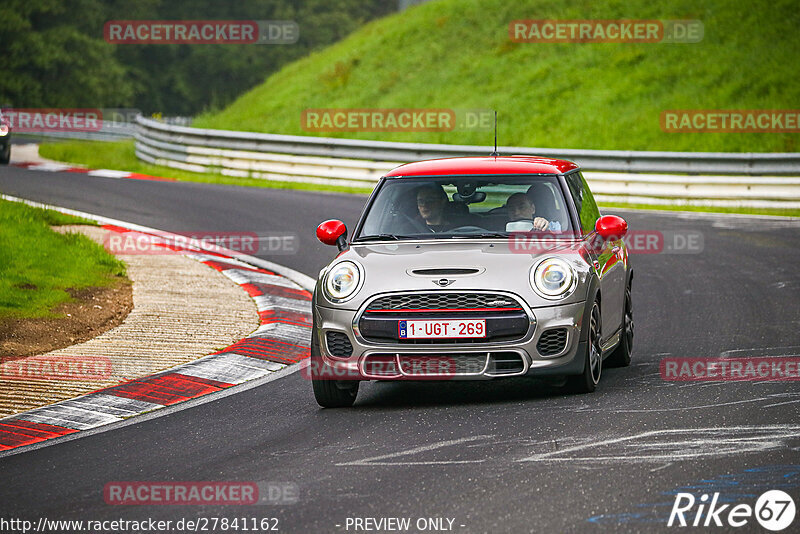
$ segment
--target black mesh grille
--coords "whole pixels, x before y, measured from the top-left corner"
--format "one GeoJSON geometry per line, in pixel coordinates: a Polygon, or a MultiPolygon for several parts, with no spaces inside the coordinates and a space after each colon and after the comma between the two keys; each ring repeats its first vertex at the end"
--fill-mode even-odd
{"type": "Polygon", "coordinates": [[[431,268],[429,269],[417,269],[412,271],[414,274],[426,276],[435,276],[464,275],[475,274],[481,271],[479,269],[465,268],[431,268]]]}
{"type": "Polygon", "coordinates": [[[352,345],[347,335],[343,333],[328,331],[326,333],[326,337],[329,354],[338,357],[349,357],[352,353],[352,345]]]}
{"type": "Polygon", "coordinates": [[[494,376],[500,376],[508,374],[514,374],[521,373],[524,369],[524,365],[522,357],[519,353],[513,352],[495,352],[490,354],[490,360],[487,372],[494,376]]]}
{"type": "Polygon", "coordinates": [[[557,328],[545,331],[541,336],[537,344],[537,349],[541,356],[549,356],[561,353],[565,347],[567,339],[567,328],[557,328]]]}
{"type": "Polygon", "coordinates": [[[468,374],[479,374],[486,368],[487,354],[469,354],[450,357],[446,356],[406,355],[401,354],[399,357],[400,366],[405,374],[418,376],[433,375],[443,375],[448,376],[468,374]]]}
{"type": "Polygon", "coordinates": [[[500,352],[457,354],[450,355],[440,354],[383,353],[367,355],[363,363],[363,369],[366,375],[374,377],[403,378],[413,379],[417,377],[453,377],[463,375],[478,375],[483,373],[489,376],[498,376],[519,374],[526,370],[522,355],[515,352],[502,351],[500,352]]]}
{"type": "Polygon", "coordinates": [[[368,356],[367,357],[364,362],[364,370],[367,375],[374,376],[383,376],[388,377],[401,375],[397,365],[396,356],[389,354],[377,354],[368,356]]]}
{"type": "Polygon", "coordinates": [[[520,308],[519,304],[515,299],[501,294],[483,293],[442,293],[435,293],[390,295],[375,300],[368,306],[367,311],[385,310],[456,309],[495,308],[520,308]]]}

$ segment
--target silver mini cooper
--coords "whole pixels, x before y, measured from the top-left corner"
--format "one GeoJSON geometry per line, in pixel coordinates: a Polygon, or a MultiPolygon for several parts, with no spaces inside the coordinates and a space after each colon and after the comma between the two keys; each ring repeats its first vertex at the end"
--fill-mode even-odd
{"type": "Polygon", "coordinates": [[[382,178],[369,199],[348,243],[346,226],[336,219],[321,223],[316,234],[323,243],[337,246],[340,252],[320,274],[313,297],[313,325],[309,374],[317,402],[324,407],[352,406],[361,380],[443,380],[555,375],[565,376],[572,391],[593,392],[599,382],[603,365],[625,366],[630,363],[634,330],[631,299],[632,271],[623,237],[628,225],[619,216],[601,215],[579,167],[572,162],[544,158],[520,157],[456,158],[424,161],[400,166],[382,178]]]}

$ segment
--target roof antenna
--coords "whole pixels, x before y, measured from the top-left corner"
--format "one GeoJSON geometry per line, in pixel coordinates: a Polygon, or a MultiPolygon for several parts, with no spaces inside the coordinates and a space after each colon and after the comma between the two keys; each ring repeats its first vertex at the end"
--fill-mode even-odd
{"type": "Polygon", "coordinates": [[[494,114],[494,150],[490,155],[490,157],[498,157],[499,155],[497,151],[497,112],[495,109],[494,114]]]}

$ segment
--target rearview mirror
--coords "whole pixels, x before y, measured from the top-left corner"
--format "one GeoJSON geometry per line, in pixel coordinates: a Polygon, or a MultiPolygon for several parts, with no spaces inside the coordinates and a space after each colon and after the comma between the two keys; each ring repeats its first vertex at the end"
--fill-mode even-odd
{"type": "Polygon", "coordinates": [[[628,228],[627,223],[623,218],[613,215],[605,215],[598,219],[595,226],[595,230],[601,238],[607,241],[620,239],[626,235],[628,228]]]}
{"type": "Polygon", "coordinates": [[[346,249],[346,239],[347,231],[346,226],[342,221],[333,219],[325,221],[318,226],[316,232],[317,238],[324,244],[333,246],[336,245],[340,251],[346,249]]]}

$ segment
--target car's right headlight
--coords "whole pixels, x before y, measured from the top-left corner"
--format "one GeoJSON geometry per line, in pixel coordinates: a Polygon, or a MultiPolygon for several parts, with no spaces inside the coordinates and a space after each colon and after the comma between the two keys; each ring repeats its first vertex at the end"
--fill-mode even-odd
{"type": "Polygon", "coordinates": [[[8,126],[4,124],[0,124],[0,136],[6,136],[9,132],[9,128],[8,126]]]}
{"type": "Polygon", "coordinates": [[[576,288],[577,276],[573,267],[567,262],[559,258],[546,258],[533,267],[530,272],[530,282],[534,290],[541,296],[548,299],[558,299],[565,298],[576,288]]]}
{"type": "Polygon", "coordinates": [[[343,261],[330,268],[324,278],[323,284],[325,295],[329,300],[336,303],[343,302],[354,296],[360,287],[363,278],[360,267],[355,263],[351,261],[343,261]]]}

